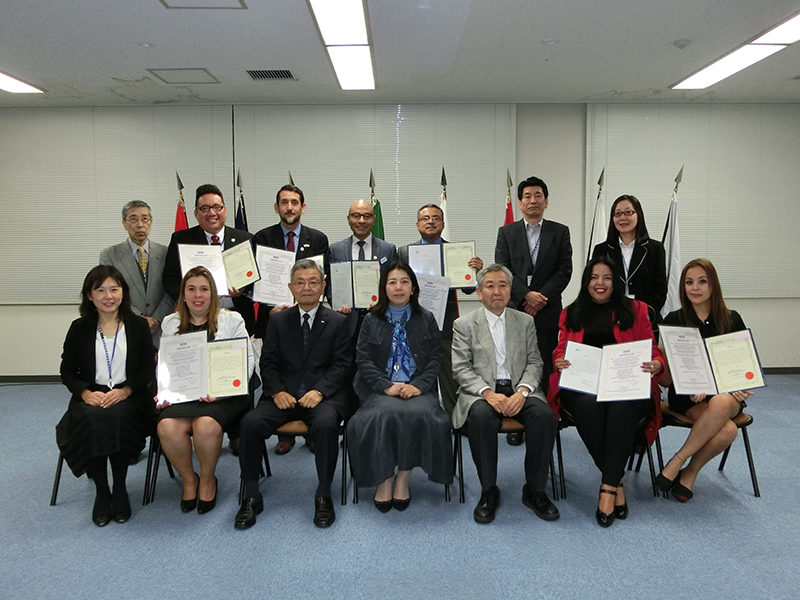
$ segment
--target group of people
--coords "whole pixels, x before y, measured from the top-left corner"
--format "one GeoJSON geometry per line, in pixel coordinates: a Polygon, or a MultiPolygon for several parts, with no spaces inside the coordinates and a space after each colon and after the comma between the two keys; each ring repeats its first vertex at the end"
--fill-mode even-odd
{"type": "MultiPolygon", "coordinates": [[[[492,523],[501,501],[497,480],[498,434],[506,417],[517,420],[525,432],[508,443],[525,445],[523,503],[544,521],[559,519],[559,512],[544,490],[560,418],[572,420],[602,476],[596,519],[604,528],[629,515],[621,477],[640,430],[651,444],[660,426],[660,388],[670,384],[668,366],[653,337],[667,288],[664,248],[648,236],[641,204],[633,195],[620,196],[612,206],[607,241],[598,245],[584,271],[577,299],[562,311],[561,295],[572,277],[572,250],[567,226],[542,218],[550,200],[547,185],[533,176],[517,186],[522,220],[499,228],[493,265],[473,256],[468,264],[477,271],[476,289],[482,308],[459,317],[456,291],[450,289],[443,326],[419,303],[419,283],[408,262],[408,247],[399,248],[370,234],[375,217],[371,203],[360,199],[350,206],[347,219],[353,235],[329,246],[326,234],[300,224],[307,205],[301,189],[285,184],[275,196],[279,222],[253,235],[225,226],[227,211],[220,189],[209,184],[198,187],[194,206],[198,226],[174,233],[168,248],[148,240],[152,217],[146,202],[130,201],[121,212],[129,240],[101,252],[101,265],[91,269],[83,284],[80,315],[67,332],[61,366],[62,380],[72,394],[69,408],[56,429],[58,445],[76,477],[88,473],[97,489],[91,517],[96,525],[127,521],[132,514],[125,483],[128,465],[141,451],[155,427],[165,453],[184,483],[180,510],[207,513],[215,508],[218,486],[215,471],[225,432],[238,453],[245,496],[233,522],[238,530],[252,527],[265,507],[259,481],[265,441],[287,422],[301,419],[308,427],[307,444],[315,455],[318,482],[314,497],[314,524],[325,529],[336,520],[330,489],[338,457],[340,425],[345,423],[353,473],[358,486],[374,488],[374,506],[381,512],[405,510],[411,502],[410,475],[419,466],[434,483],[451,484],[453,477],[452,430],[465,428],[482,489],[473,514],[476,523],[492,523]],[[160,338],[205,330],[209,339],[246,338],[248,346],[248,374],[256,388],[254,339],[261,339],[259,370],[262,394],[254,409],[249,394],[173,405],[154,403],[156,347],[160,338]],[[213,244],[228,248],[247,242],[295,252],[296,259],[289,278],[293,305],[255,307],[247,289],[218,290],[209,271],[199,266],[181,275],[177,244],[213,244]],[[651,340],[653,357],[640,368],[652,376],[651,399],[600,403],[595,396],[558,388],[560,373],[571,366],[564,356],[567,340],[598,347],[635,340],[651,340]],[[323,306],[320,298],[330,299],[325,270],[333,262],[376,260],[381,266],[377,302],[369,309],[323,306]],[[310,257],[324,255],[325,268],[310,257]],[[106,468],[110,462],[113,482],[110,488],[106,468]],[[201,472],[194,472],[193,449],[201,472]]],[[[738,415],[751,392],[685,397],[669,388],[670,409],[695,421],[688,439],[658,476],[656,486],[685,503],[701,467],[731,443],[737,432],[731,419],[738,415]]],[[[668,315],[664,322],[697,326],[704,337],[744,328],[740,315],[726,308],[714,266],[704,258],[687,263],[681,277],[681,309],[668,315]]],[[[416,220],[421,244],[443,244],[444,214],[438,205],[421,206],[416,220]]],[[[288,453],[295,439],[279,439],[275,452],[288,453]]]]}

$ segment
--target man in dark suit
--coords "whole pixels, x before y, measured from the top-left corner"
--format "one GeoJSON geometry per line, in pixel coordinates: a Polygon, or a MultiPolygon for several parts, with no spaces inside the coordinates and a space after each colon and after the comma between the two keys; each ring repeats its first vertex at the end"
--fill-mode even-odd
{"type": "MultiPolygon", "coordinates": [[[[274,208],[280,219],[279,223],[258,231],[253,237],[253,244],[295,252],[296,260],[327,254],[329,245],[327,236],[320,231],[301,225],[301,216],[306,210],[304,195],[301,189],[291,184],[286,184],[277,192],[274,208]]],[[[263,338],[271,314],[289,307],[260,305],[255,331],[255,337],[263,338]]],[[[276,447],[276,454],[281,455],[289,452],[296,441],[294,437],[281,437],[276,447]]],[[[314,450],[311,444],[308,448],[314,450]]]]}
{"type": "Polygon", "coordinates": [[[174,302],[164,289],[161,279],[168,247],[149,240],[148,237],[152,224],[151,208],[146,202],[139,200],[132,200],[124,205],[122,212],[122,223],[129,237],[125,242],[106,248],[100,252],[99,264],[114,266],[121,272],[129,286],[132,311],[146,320],[153,336],[153,342],[157,349],[161,333],[160,324],[164,317],[174,310],[174,302]]]}
{"type": "Polygon", "coordinates": [[[510,307],[523,311],[534,317],[539,347],[544,366],[542,384],[545,394],[549,375],[552,371],[552,354],[556,347],[558,339],[558,319],[562,309],[561,294],[568,284],[572,273],[572,251],[568,226],[555,222],[542,219],[548,204],[548,188],[544,181],[536,177],[531,177],[519,183],[518,197],[523,219],[500,228],[498,232],[494,261],[509,268],[513,275],[510,307]]]}
{"type": "MultiPolygon", "coordinates": [[[[443,356],[442,370],[439,375],[439,384],[443,404],[448,416],[452,415],[457,399],[457,391],[458,387],[452,375],[451,356],[451,348],[453,332],[453,323],[459,314],[456,289],[449,289],[443,327],[441,333],[443,356]]],[[[419,244],[437,244],[448,243],[441,236],[445,224],[443,210],[436,204],[427,204],[420,208],[417,215],[417,228],[421,236],[419,244]]],[[[478,271],[483,268],[483,261],[478,257],[472,257],[468,263],[470,267],[478,271]]],[[[399,249],[400,256],[403,261],[408,263],[408,246],[399,249]]],[[[474,293],[474,288],[467,290],[461,290],[467,293],[474,293]]]]}
{"type": "MultiPolygon", "coordinates": [[[[178,249],[178,244],[211,245],[220,245],[223,251],[239,244],[249,242],[253,236],[247,232],[225,226],[227,211],[222,194],[218,187],[212,184],[204,184],[197,188],[194,214],[199,224],[193,228],[174,232],[170,241],[162,278],[164,288],[173,300],[177,300],[182,279],[178,249]]],[[[255,320],[252,300],[242,294],[242,290],[217,290],[223,297],[223,306],[241,313],[248,332],[251,336],[255,330],[255,320]]]]}
{"type": "Polygon", "coordinates": [[[263,511],[263,499],[258,486],[264,439],[269,438],[281,425],[294,420],[303,420],[309,427],[309,435],[316,445],[315,457],[318,479],[315,501],[314,524],[322,528],[328,527],[336,520],[331,495],[331,484],[338,456],[338,427],[345,413],[347,401],[344,391],[344,383],[352,358],[350,339],[345,316],[319,305],[319,299],[325,288],[324,271],[311,259],[302,259],[293,265],[289,287],[297,304],[291,308],[274,313],[268,323],[260,364],[263,394],[256,408],[243,418],[240,430],[240,457],[241,476],[244,483],[244,500],[235,520],[236,529],[246,529],[255,524],[257,515],[263,511]]]}

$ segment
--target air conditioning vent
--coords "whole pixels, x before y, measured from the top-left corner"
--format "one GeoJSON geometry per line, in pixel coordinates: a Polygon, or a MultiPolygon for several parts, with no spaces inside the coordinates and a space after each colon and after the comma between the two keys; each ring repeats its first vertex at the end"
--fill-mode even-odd
{"type": "Polygon", "coordinates": [[[253,80],[281,80],[294,81],[295,79],[291,71],[284,69],[272,69],[270,70],[247,70],[247,72],[253,80]]]}

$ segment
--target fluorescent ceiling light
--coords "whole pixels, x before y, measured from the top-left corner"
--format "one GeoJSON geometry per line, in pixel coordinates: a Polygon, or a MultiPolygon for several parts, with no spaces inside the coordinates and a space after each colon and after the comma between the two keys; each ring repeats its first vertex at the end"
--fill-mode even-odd
{"type": "Polygon", "coordinates": [[[318,25],[321,35],[326,46],[343,45],[367,45],[368,41],[364,10],[362,0],[309,0],[310,4],[318,25]]]}
{"type": "Polygon", "coordinates": [[[43,90],[34,87],[30,85],[0,72],[0,89],[12,93],[43,93],[43,90]]]}
{"type": "Polygon", "coordinates": [[[673,86],[672,89],[704,89],[722,80],[783,49],[786,45],[767,45],[760,44],[744,46],[722,58],[681,82],[673,86]]]}
{"type": "Polygon", "coordinates": [[[792,44],[800,40],[800,14],[776,27],[752,42],[754,44],[792,44]]]}
{"type": "Polygon", "coordinates": [[[332,46],[327,48],[341,88],[345,90],[375,90],[375,85],[370,46],[332,46]]]}

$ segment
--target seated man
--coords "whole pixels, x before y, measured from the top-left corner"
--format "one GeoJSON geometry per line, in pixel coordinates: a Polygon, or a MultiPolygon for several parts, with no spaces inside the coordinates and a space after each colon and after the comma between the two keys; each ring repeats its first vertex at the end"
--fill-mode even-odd
{"type": "Polygon", "coordinates": [[[469,442],[482,487],[480,500],[474,511],[474,520],[479,523],[491,523],[501,500],[497,482],[498,433],[504,417],[514,418],[523,424],[526,444],[525,467],[526,482],[523,488],[522,501],[539,517],[547,521],[559,519],[559,513],[544,491],[559,421],[547,404],[539,386],[542,370],[542,362],[538,347],[534,320],[530,315],[506,308],[511,296],[512,274],[505,266],[495,264],[481,270],[477,276],[477,293],[484,307],[455,320],[452,348],[453,375],[459,386],[459,396],[452,418],[455,427],[460,428],[466,423],[469,442]]]}
{"type": "Polygon", "coordinates": [[[309,426],[309,435],[316,445],[315,457],[318,479],[315,501],[314,523],[319,527],[328,527],[336,520],[331,495],[331,484],[338,456],[338,426],[346,412],[347,401],[343,385],[352,360],[350,339],[345,316],[319,305],[319,300],[325,288],[324,272],[312,259],[303,259],[296,262],[291,271],[290,291],[298,304],[290,308],[273,313],[268,321],[260,364],[263,394],[256,408],[245,416],[240,427],[240,466],[245,488],[244,500],[235,520],[236,529],[247,529],[256,523],[256,515],[263,511],[263,500],[258,485],[259,475],[263,452],[263,440],[270,437],[278,428],[289,421],[302,420],[309,426]]]}

